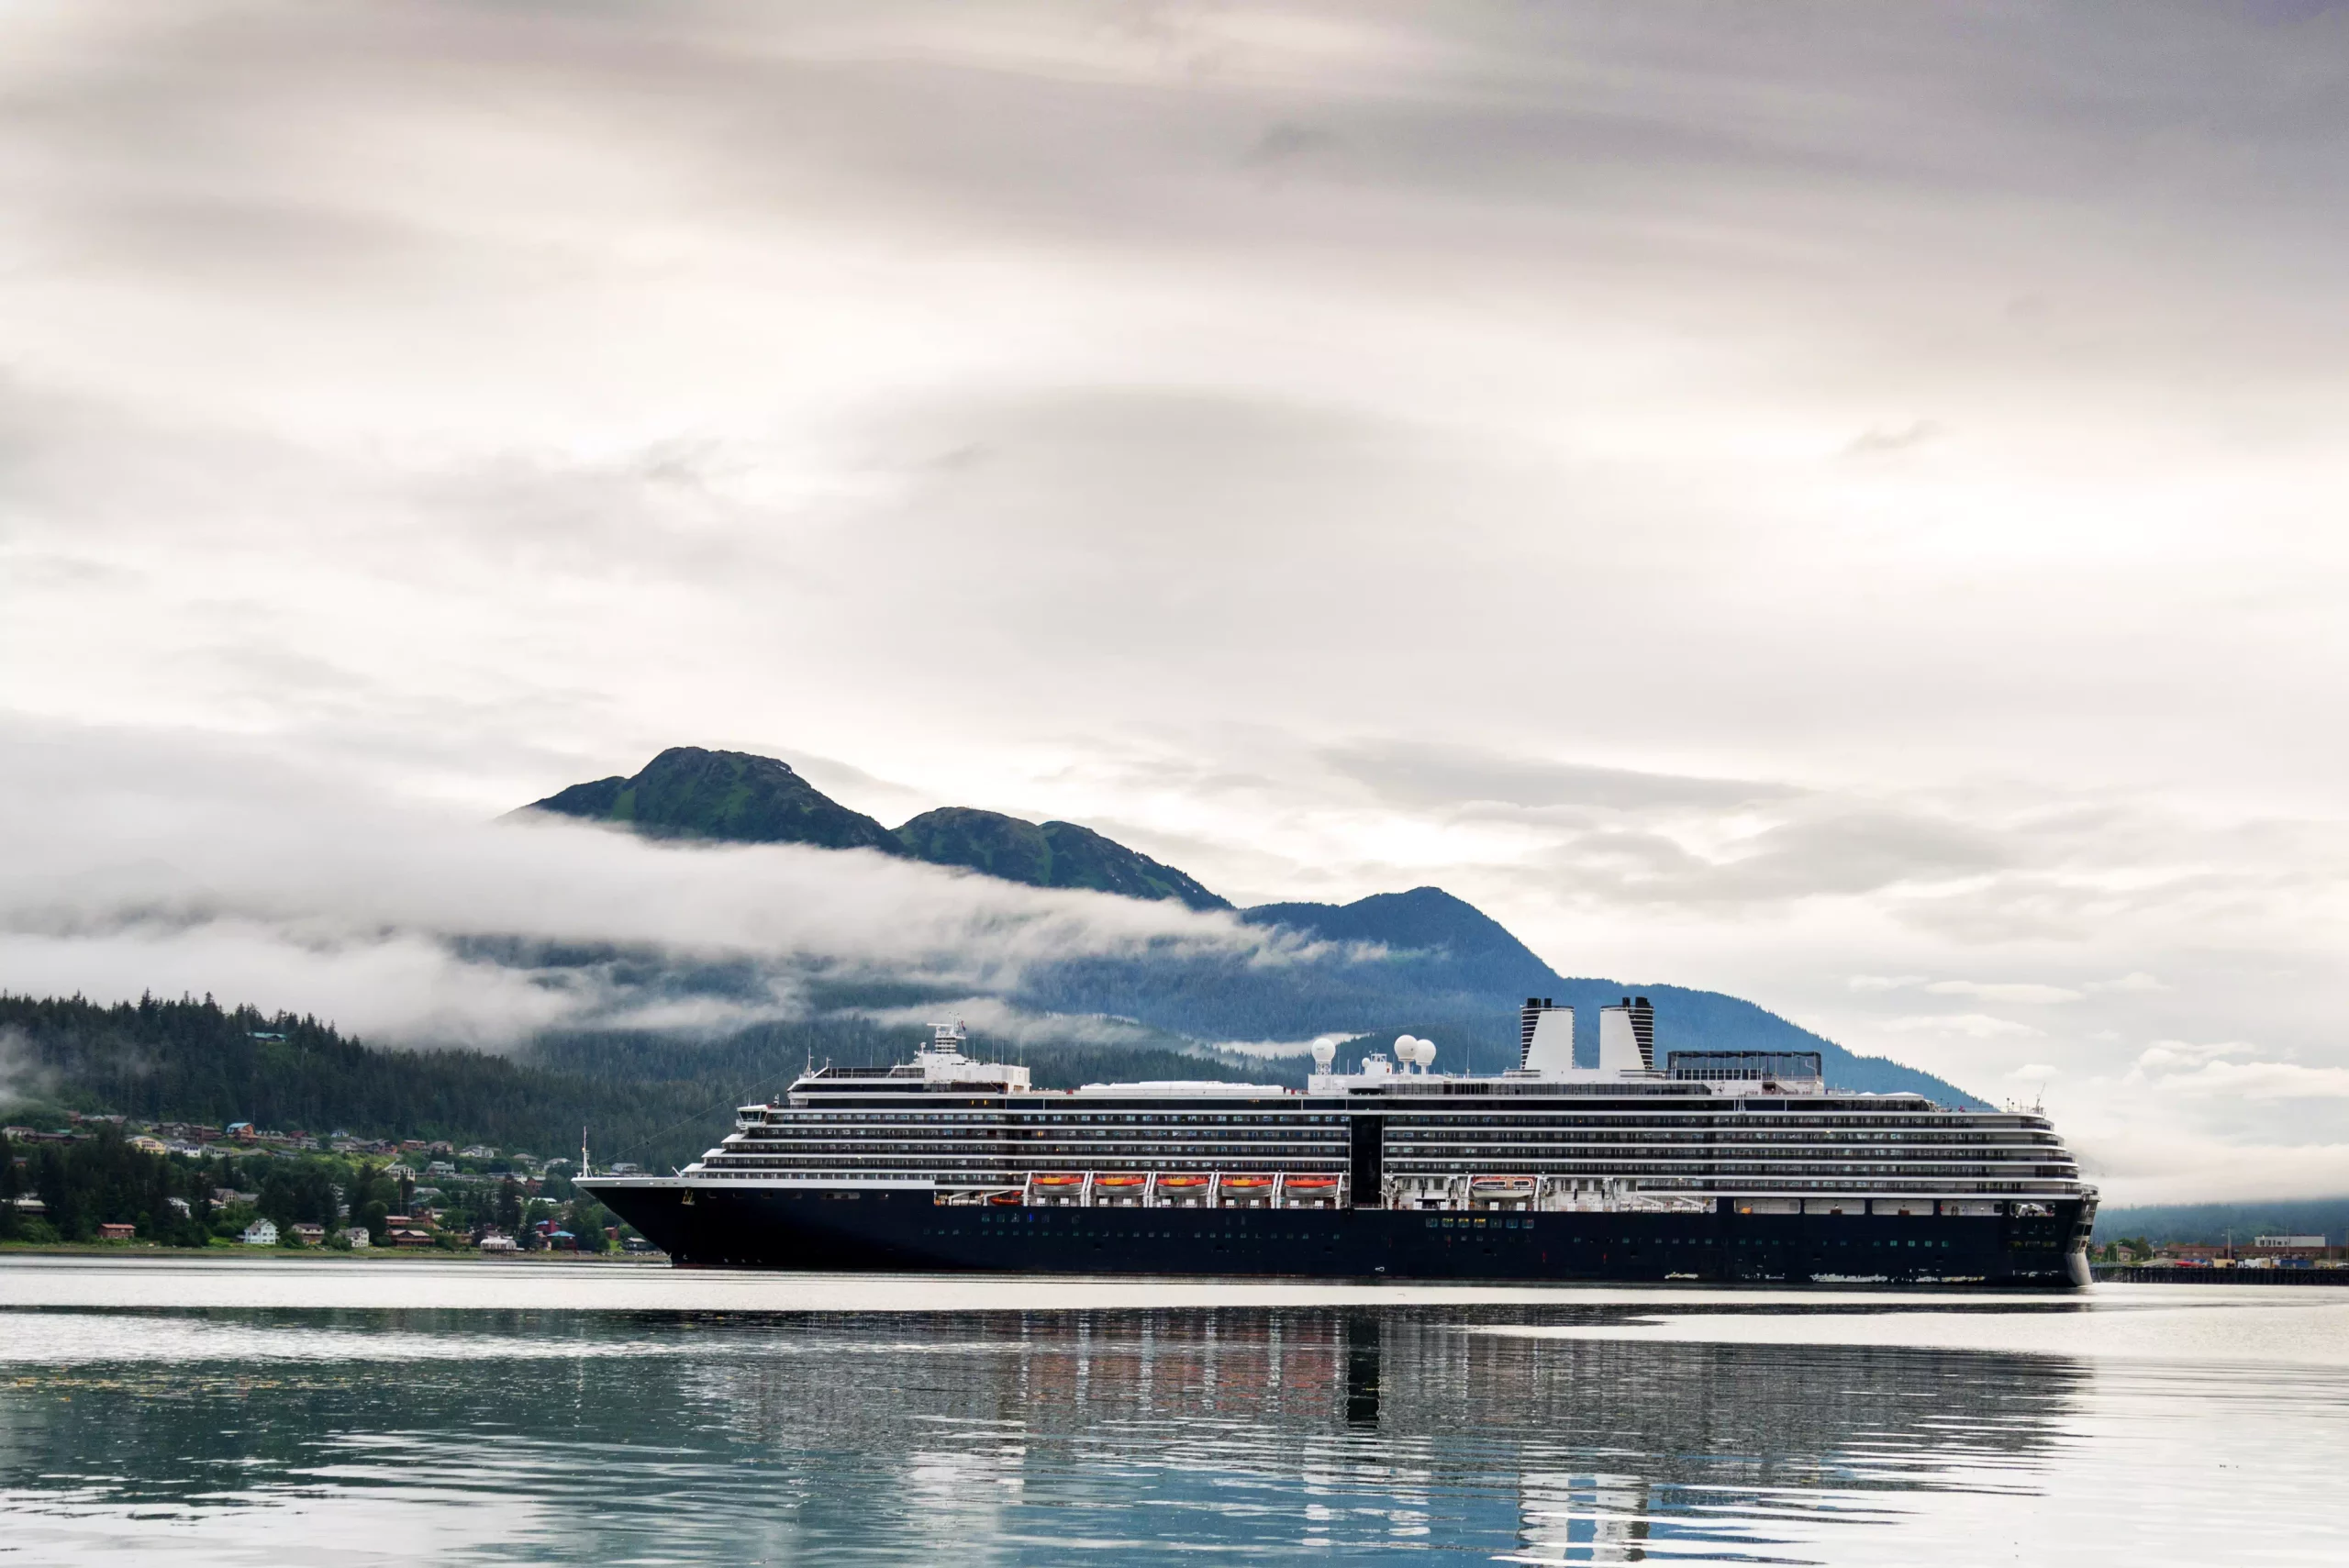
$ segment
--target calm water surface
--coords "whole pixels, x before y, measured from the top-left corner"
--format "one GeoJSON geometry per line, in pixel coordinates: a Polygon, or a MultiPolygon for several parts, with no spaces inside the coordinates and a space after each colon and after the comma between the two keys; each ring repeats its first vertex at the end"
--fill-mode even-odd
{"type": "Polygon", "coordinates": [[[80,1563],[165,1554],[173,1563],[1080,1563],[1237,1562],[2339,1563],[2349,1560],[2349,1290],[2105,1286],[2085,1299],[1659,1291],[1499,1291],[818,1279],[531,1265],[306,1262],[107,1263],[0,1261],[0,1562],[80,1563]]]}

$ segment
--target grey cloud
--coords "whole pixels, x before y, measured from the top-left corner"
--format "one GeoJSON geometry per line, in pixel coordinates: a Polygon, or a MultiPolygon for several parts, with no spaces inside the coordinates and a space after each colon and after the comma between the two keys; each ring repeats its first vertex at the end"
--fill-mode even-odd
{"type": "Polygon", "coordinates": [[[1809,898],[1862,896],[1916,884],[1978,875],[1999,867],[2012,852],[1993,836],[1967,824],[1887,808],[1841,802],[1819,807],[1703,854],[1663,831],[1604,828],[1572,838],[1542,857],[1544,868],[1565,878],[1579,897],[1630,905],[1773,906],[1809,898]]]}
{"type": "Polygon", "coordinates": [[[1310,126],[1285,121],[1268,127],[1250,148],[1241,161],[1250,168],[1271,169],[1288,164],[1334,145],[1336,139],[1328,132],[1310,126]]]}
{"type": "Polygon", "coordinates": [[[1463,746],[1390,740],[1359,740],[1323,749],[1322,757],[1336,771],[1366,785],[1386,800],[1408,806],[1463,806],[1482,801],[1522,806],[1582,806],[1625,811],[1681,807],[1725,808],[1790,798],[1803,792],[1783,784],[1656,773],[1529,757],[1463,746]]]}
{"type": "Polygon", "coordinates": [[[2283,30],[2240,28],[2193,6],[2155,6],[2122,40],[2099,18],[2050,6],[1987,14],[1889,13],[1856,28],[1840,11],[1796,8],[1768,30],[1727,27],[1712,6],[1662,5],[1609,16],[1573,7],[1456,13],[1440,21],[1402,6],[1275,6],[1334,46],[1319,54],[1248,27],[1245,8],[1186,29],[1215,44],[1168,50],[1163,38],[1084,26],[1076,8],[1044,6],[989,17],[885,6],[754,15],[726,7],[674,6],[652,27],[629,17],[446,5],[401,8],[187,7],[173,28],[145,37],[122,26],[59,46],[64,63],[15,128],[72,156],[79,179],[39,188],[39,212],[70,225],[76,202],[106,202],[83,234],[118,250],[135,238],[295,256],[317,245],[382,263],[392,251],[367,225],[399,225],[453,246],[456,231],[397,211],[413,195],[373,152],[376,126],[427,119],[469,131],[482,177],[509,176],[528,196],[548,138],[599,139],[617,117],[629,128],[625,157],[583,178],[586,195],[657,219],[685,192],[749,223],[854,214],[920,229],[1017,233],[1088,246],[1249,244],[1260,253],[1308,249],[1351,232],[1406,253],[1464,225],[1512,240],[1486,252],[1504,274],[1564,255],[1787,258],[1793,231],[1828,228],[1863,272],[1898,250],[1943,271],[1950,212],[2032,200],[2063,239],[2042,254],[2126,244],[2093,216],[2123,202],[2162,212],[2184,245],[2213,248],[2176,210],[2187,201],[2249,206],[2266,223],[2296,223],[2342,194],[2323,45],[2342,32],[2335,18],[2283,30]],[[1303,221],[1261,208],[1260,165],[1342,139],[1347,188],[1303,221]],[[226,168],[264,189],[305,192],[311,217],[239,221],[261,199],[203,177],[226,168]],[[178,189],[123,177],[130,167],[179,169],[178,189]],[[307,138],[271,137],[290,114],[307,117],[307,138]],[[1217,185],[1235,136],[1253,151],[1217,185]]]}
{"type": "Polygon", "coordinates": [[[1854,439],[1844,450],[1842,454],[1849,459],[1885,456],[1915,449],[1937,439],[1942,434],[1941,428],[1931,420],[1914,420],[1903,426],[1869,428],[1854,439]]]}

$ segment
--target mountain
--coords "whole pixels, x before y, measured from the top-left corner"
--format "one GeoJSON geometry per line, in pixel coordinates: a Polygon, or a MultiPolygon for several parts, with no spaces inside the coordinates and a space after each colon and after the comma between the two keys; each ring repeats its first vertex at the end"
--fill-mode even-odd
{"type": "Polygon", "coordinates": [[[896,856],[907,853],[904,844],[878,821],[832,801],[779,760],[737,752],[679,746],[662,751],[632,778],[612,777],[574,785],[521,809],[626,824],[649,836],[753,843],[791,842],[833,849],[871,849],[896,856]]]}
{"type": "Polygon", "coordinates": [[[1312,903],[1284,903],[1257,906],[1241,912],[1243,923],[1284,928],[1323,940],[1382,945],[1393,951],[1442,953],[1458,980],[1468,988],[1507,996],[1537,975],[1556,979],[1548,966],[1501,925],[1469,904],[1436,887],[1425,886],[1404,893],[1375,895],[1344,906],[1312,903]]]}
{"type": "Polygon", "coordinates": [[[969,868],[1003,879],[1044,887],[1082,888],[1150,900],[1176,898],[1193,909],[1228,909],[1232,906],[1188,875],[1079,825],[1058,820],[1035,824],[997,813],[964,807],[943,807],[917,816],[896,830],[898,839],[914,857],[934,863],[969,868]]]}
{"type": "Polygon", "coordinates": [[[1576,1061],[1595,1066],[1599,1007],[1637,994],[1655,1006],[1658,1050],[1817,1051],[1832,1086],[1864,1092],[1910,1091],[1953,1105],[1984,1103],[1944,1080],[1883,1058],[1859,1056],[1742,998],[1681,986],[1561,976],[1491,917],[1439,888],[1424,887],[1338,906],[1301,903],[1263,905],[1241,912],[1241,920],[1328,946],[1297,951],[1281,963],[1174,953],[1077,961],[1032,974],[1017,999],[1041,1011],[1116,1013],[1156,1028],[1207,1040],[1297,1040],[1332,1032],[1359,1037],[1368,1049],[1406,1031],[1436,1040],[1443,1065],[1485,1073],[1516,1065],[1519,1002],[1536,995],[1575,1007],[1576,1061]]]}
{"type": "Polygon", "coordinates": [[[1228,909],[1232,906],[1188,875],[1082,826],[1059,820],[1035,824],[1002,814],[965,807],[946,807],[921,814],[895,830],[828,797],[778,759],[679,746],[662,751],[632,778],[612,777],[572,786],[521,809],[629,825],[650,836],[751,843],[792,842],[835,849],[868,848],[1041,887],[1092,890],[1148,900],[1176,898],[1194,909],[1228,909]]]}
{"type": "MultiPolygon", "coordinates": [[[[1577,1060],[1596,1062],[1598,1007],[1630,995],[1644,995],[1654,1005],[1663,1049],[1819,1051],[1832,1085],[1866,1092],[1915,1091],[1953,1105],[1982,1103],[1943,1080],[1882,1058],[1858,1056],[1747,1001],[1710,991],[1561,975],[1487,915],[1436,887],[1424,887],[1342,904],[1275,903],[1240,911],[1241,920],[1292,938],[1271,955],[1231,956],[1166,946],[1125,955],[1067,961],[1029,969],[1008,1000],[1036,1013],[1122,1018],[1191,1041],[1296,1042],[1328,1034],[1371,1040],[1407,1031],[1436,1040],[1447,1067],[1487,1073],[1516,1064],[1519,1002],[1534,995],[1575,1007],[1577,1060]]],[[[625,823],[659,837],[872,849],[1036,886],[1086,889],[1144,899],[1177,898],[1194,910],[1225,910],[1231,905],[1185,873],[1074,823],[1033,823],[991,811],[952,806],[920,814],[893,831],[821,794],[782,762],[742,753],[674,747],[634,775],[575,785],[524,809],[625,823]]],[[[703,982],[672,973],[662,982],[691,992],[703,982]]]]}

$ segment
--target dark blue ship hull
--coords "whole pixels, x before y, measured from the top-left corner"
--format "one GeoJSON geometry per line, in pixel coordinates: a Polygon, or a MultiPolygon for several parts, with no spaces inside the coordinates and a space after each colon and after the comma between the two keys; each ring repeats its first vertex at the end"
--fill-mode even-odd
{"type": "Polygon", "coordinates": [[[1737,1214],[1724,1199],[1710,1212],[1430,1212],[1418,1210],[1078,1207],[940,1205],[926,1191],[811,1191],[747,1185],[740,1190],[604,1178],[581,1184],[685,1267],[738,1267],[831,1272],[977,1273],[1520,1282],[1964,1283],[2011,1287],[2069,1288],[2087,1284],[2083,1204],[2056,1203],[2053,1218],[1737,1214]]]}

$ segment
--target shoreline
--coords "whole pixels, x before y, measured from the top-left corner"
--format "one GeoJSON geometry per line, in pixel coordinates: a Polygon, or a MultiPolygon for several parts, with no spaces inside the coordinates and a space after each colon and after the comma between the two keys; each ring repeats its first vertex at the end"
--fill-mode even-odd
{"type": "Polygon", "coordinates": [[[486,1253],[469,1248],[449,1251],[435,1248],[340,1250],[324,1248],[225,1247],[183,1248],[147,1242],[27,1243],[0,1241],[0,1260],[19,1257],[61,1257],[144,1262],[199,1260],[279,1262],[431,1262],[442,1263],[606,1265],[670,1267],[666,1253],[611,1254],[570,1252],[549,1249],[532,1252],[486,1253]]]}

